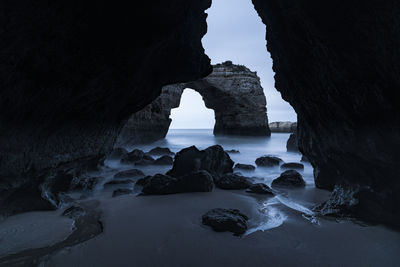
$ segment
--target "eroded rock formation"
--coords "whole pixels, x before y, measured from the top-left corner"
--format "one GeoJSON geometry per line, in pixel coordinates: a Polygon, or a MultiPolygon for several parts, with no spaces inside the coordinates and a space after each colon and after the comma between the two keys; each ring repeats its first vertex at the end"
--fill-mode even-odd
{"type": "Polygon", "coordinates": [[[213,71],[210,75],[203,79],[193,82],[170,85],[164,87],[160,96],[153,102],[140,111],[132,115],[124,127],[117,141],[117,145],[131,144],[147,142],[151,142],[165,137],[171,122],[170,115],[171,109],[179,107],[181,96],[185,88],[190,88],[195,90],[201,94],[207,108],[213,109],[215,113],[215,119],[214,134],[269,136],[270,133],[266,111],[266,99],[258,77],[256,73],[243,66],[233,64],[229,61],[213,66],[213,71]]]}
{"type": "Polygon", "coordinates": [[[318,187],[332,190],[335,186],[347,190],[335,190],[342,193],[342,197],[334,197],[330,204],[344,207],[356,203],[358,207],[352,209],[357,217],[400,225],[400,214],[397,203],[400,203],[400,169],[397,165],[400,161],[400,107],[395,96],[400,87],[400,49],[400,3],[394,0],[382,1],[377,0],[359,1],[328,1],[252,0],[267,29],[267,47],[271,54],[275,74],[276,87],[281,93],[282,97],[292,105],[298,116],[298,132],[299,148],[310,161],[315,170],[315,182],[318,187]],[[351,198],[344,195],[352,191],[360,186],[364,188],[363,193],[355,194],[351,198]],[[348,199],[347,203],[340,203],[340,199],[348,199]]]}
{"type": "Polygon", "coordinates": [[[269,127],[271,131],[272,132],[276,132],[291,133],[297,130],[297,122],[284,121],[276,121],[278,122],[273,122],[269,123],[269,127]]]}
{"type": "Polygon", "coordinates": [[[19,206],[23,205],[23,196],[35,191],[35,196],[40,199],[40,186],[46,176],[39,173],[72,161],[97,160],[110,152],[122,126],[130,115],[146,106],[158,96],[163,85],[196,80],[211,73],[210,62],[201,45],[201,39],[207,30],[205,9],[210,8],[211,0],[188,1],[184,0],[127,2],[113,3],[109,1],[99,0],[95,4],[85,1],[68,2],[24,0],[19,2],[2,0],[0,22],[0,91],[0,208],[5,209],[18,199],[19,206]]]}

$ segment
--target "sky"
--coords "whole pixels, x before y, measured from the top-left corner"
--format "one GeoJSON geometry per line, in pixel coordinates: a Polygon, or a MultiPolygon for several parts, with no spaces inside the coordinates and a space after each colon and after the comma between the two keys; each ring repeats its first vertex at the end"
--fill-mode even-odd
{"type": "MultiPolygon", "coordinates": [[[[211,8],[207,10],[208,16],[207,20],[208,30],[202,41],[205,52],[210,58],[213,65],[230,59],[235,64],[239,64],[244,65],[253,71],[256,71],[261,80],[261,84],[264,89],[267,101],[267,110],[269,122],[278,121],[296,121],[296,113],[289,104],[282,99],[280,93],[274,88],[274,73],[272,69],[272,60],[269,53],[266,48],[265,33],[266,29],[260,18],[256,12],[250,0],[213,0],[211,8]]],[[[172,110],[171,115],[172,122],[170,128],[213,128],[215,122],[213,110],[206,109],[200,95],[196,92],[192,90],[186,89],[182,95],[180,107],[172,110]]]]}

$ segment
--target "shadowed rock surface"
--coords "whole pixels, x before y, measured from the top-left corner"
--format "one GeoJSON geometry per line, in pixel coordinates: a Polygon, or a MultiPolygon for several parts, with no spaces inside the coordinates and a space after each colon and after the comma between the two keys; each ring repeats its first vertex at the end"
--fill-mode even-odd
{"type": "Polygon", "coordinates": [[[245,233],[248,228],[247,221],[248,221],[248,217],[240,212],[239,210],[235,209],[228,209],[216,208],[209,211],[202,216],[202,223],[211,227],[215,231],[219,232],[223,232],[228,231],[233,233],[236,235],[241,235],[245,233]]]}
{"type": "Polygon", "coordinates": [[[259,158],[257,158],[255,162],[257,166],[266,167],[271,167],[278,166],[283,162],[280,158],[273,156],[263,156],[259,158]]]}
{"type": "Polygon", "coordinates": [[[129,169],[131,170],[127,170],[116,173],[114,176],[115,179],[126,178],[130,178],[144,176],[146,175],[140,170],[138,169],[129,169]]]}
{"type": "Polygon", "coordinates": [[[273,180],[271,186],[274,187],[305,187],[305,182],[301,174],[294,170],[287,170],[282,173],[279,177],[273,180]]]}
{"type": "Polygon", "coordinates": [[[229,190],[245,189],[249,188],[252,184],[252,183],[248,177],[246,177],[236,174],[226,174],[221,177],[217,179],[215,179],[215,183],[219,188],[229,190]]]}
{"type": "Polygon", "coordinates": [[[287,150],[287,151],[292,152],[299,152],[298,144],[298,140],[297,133],[296,130],[294,133],[290,134],[289,138],[288,138],[286,146],[287,150]]]}
{"type": "MultiPolygon", "coordinates": [[[[336,186],[346,188],[353,187],[354,190],[343,190],[343,195],[364,186],[371,188],[370,194],[375,196],[370,201],[362,197],[358,201],[366,201],[357,216],[369,218],[379,210],[381,216],[376,216],[374,220],[400,225],[400,213],[396,203],[400,203],[400,170],[397,165],[400,160],[400,109],[396,95],[400,86],[399,66],[400,54],[398,48],[400,44],[400,3],[395,0],[382,1],[376,0],[367,0],[361,5],[355,1],[349,1],[339,4],[335,1],[328,1],[251,0],[267,29],[267,47],[271,54],[275,76],[275,86],[285,100],[291,104],[298,116],[298,132],[299,148],[308,159],[314,168],[316,187],[332,190],[336,186]]],[[[331,207],[339,199],[332,195],[331,207]]],[[[344,206],[339,201],[337,206],[344,206]]]]}
{"type": "Polygon", "coordinates": [[[147,154],[160,156],[165,155],[174,155],[175,153],[173,152],[168,148],[157,147],[152,149],[148,152],[149,153],[147,154]]]}
{"type": "Polygon", "coordinates": [[[280,166],[281,169],[291,169],[300,170],[304,170],[304,165],[300,163],[292,162],[288,163],[285,163],[280,166]]]}
{"type": "Polygon", "coordinates": [[[118,148],[114,148],[111,153],[106,157],[109,159],[120,159],[124,156],[129,153],[125,148],[124,148],[116,147],[118,148]]]}
{"type": "Polygon", "coordinates": [[[266,184],[262,183],[257,183],[252,185],[245,191],[249,193],[262,194],[268,194],[273,195],[271,188],[269,188],[266,184]]]}
{"type": "Polygon", "coordinates": [[[155,160],[153,164],[156,165],[172,165],[174,160],[173,159],[172,157],[165,155],[155,160]]]}
{"type": "Polygon", "coordinates": [[[236,169],[249,170],[255,170],[255,166],[248,164],[243,164],[237,163],[234,168],[236,169]]]}
{"type": "Polygon", "coordinates": [[[143,179],[143,181],[140,181],[139,185],[143,185],[142,193],[147,194],[159,194],[159,195],[180,193],[189,192],[208,192],[212,191],[213,187],[213,177],[207,172],[203,170],[199,171],[196,171],[177,178],[167,175],[157,174],[154,176],[143,179]]]}
{"type": "Polygon", "coordinates": [[[171,122],[170,115],[171,109],[179,107],[181,96],[185,88],[192,88],[201,94],[205,103],[206,107],[214,110],[216,122],[214,128],[214,134],[262,136],[270,136],[270,131],[268,125],[266,103],[266,99],[257,74],[244,66],[232,64],[231,60],[221,64],[213,65],[213,72],[205,78],[197,81],[181,84],[169,85],[164,87],[161,94],[157,99],[140,111],[132,115],[122,130],[120,135],[117,141],[117,145],[142,143],[145,142],[152,142],[165,137],[171,122]]]}
{"type": "Polygon", "coordinates": [[[177,153],[175,157],[173,166],[171,170],[167,172],[167,174],[175,177],[179,177],[186,174],[196,171],[201,170],[205,170],[211,174],[215,178],[226,173],[232,173],[233,162],[228,154],[224,151],[222,147],[218,145],[215,145],[201,151],[194,146],[183,149],[177,153]]]}
{"type": "Polygon", "coordinates": [[[131,194],[133,193],[133,190],[129,189],[117,189],[113,191],[112,197],[117,197],[122,195],[131,194]]]}
{"type": "MultiPolygon", "coordinates": [[[[110,153],[121,128],[133,113],[142,109],[156,98],[163,85],[196,80],[207,75],[212,71],[209,58],[204,55],[201,40],[207,29],[205,10],[210,7],[211,0],[189,1],[181,0],[113,3],[100,0],[94,5],[88,2],[70,3],[25,0],[21,2],[7,1],[2,3],[2,13],[0,20],[0,85],[1,89],[0,108],[0,206],[7,208],[17,193],[26,190],[26,195],[36,193],[39,199],[42,191],[29,189],[40,187],[43,171],[83,158],[97,160],[110,153]]],[[[34,210],[38,206],[28,205],[21,210],[34,210]]]]}

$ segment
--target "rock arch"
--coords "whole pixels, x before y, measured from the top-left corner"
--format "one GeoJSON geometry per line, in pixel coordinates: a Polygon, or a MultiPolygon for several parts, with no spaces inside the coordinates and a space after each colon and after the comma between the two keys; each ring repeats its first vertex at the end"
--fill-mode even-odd
{"type": "Polygon", "coordinates": [[[142,110],[132,115],[122,130],[117,141],[117,145],[130,144],[154,141],[165,137],[171,122],[170,115],[171,109],[179,107],[180,101],[183,91],[187,88],[195,90],[202,96],[206,107],[215,111],[215,125],[213,131],[214,135],[242,135],[269,136],[270,132],[267,115],[266,100],[257,72],[253,72],[244,66],[232,64],[232,62],[228,61],[213,66],[213,72],[208,76],[202,79],[196,81],[165,86],[163,87],[161,95],[153,102],[142,110]]]}

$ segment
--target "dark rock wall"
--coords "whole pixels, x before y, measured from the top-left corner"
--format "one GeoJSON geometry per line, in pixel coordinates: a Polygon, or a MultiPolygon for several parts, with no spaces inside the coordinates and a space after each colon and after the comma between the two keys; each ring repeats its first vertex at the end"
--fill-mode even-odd
{"type": "Polygon", "coordinates": [[[356,201],[361,207],[364,203],[376,203],[354,211],[356,215],[374,220],[399,223],[399,213],[395,203],[399,203],[400,175],[399,163],[400,139],[400,113],[396,95],[400,87],[400,2],[395,0],[381,1],[377,0],[357,1],[328,1],[252,0],[267,29],[267,45],[274,62],[273,67],[275,73],[276,87],[297,112],[299,125],[299,148],[307,157],[315,168],[315,180],[317,187],[331,189],[336,185],[348,184],[352,187],[364,186],[369,194],[358,194],[356,201]],[[374,200],[368,202],[364,196],[374,200]],[[397,210],[397,215],[391,213],[397,210]]]}
{"type": "Polygon", "coordinates": [[[166,137],[171,120],[169,117],[172,109],[179,107],[181,96],[185,88],[190,88],[196,90],[203,98],[206,107],[214,110],[215,114],[215,118],[214,135],[242,135],[269,136],[270,132],[267,115],[266,100],[259,78],[256,73],[243,66],[233,64],[229,61],[213,66],[213,72],[208,76],[200,80],[192,82],[175,84],[163,87],[161,95],[157,99],[140,111],[132,115],[127,122],[121,132],[116,144],[117,146],[147,142],[152,142],[166,137]]]}
{"type": "Polygon", "coordinates": [[[211,0],[189,1],[183,0],[114,2],[102,0],[91,3],[87,1],[3,0],[0,5],[0,153],[0,206],[4,202],[5,192],[31,182],[36,178],[33,173],[81,158],[98,158],[110,151],[121,128],[128,116],[144,107],[158,96],[163,85],[194,80],[205,76],[211,72],[210,62],[201,45],[201,39],[207,30],[205,9],[211,5],[211,0]]]}

